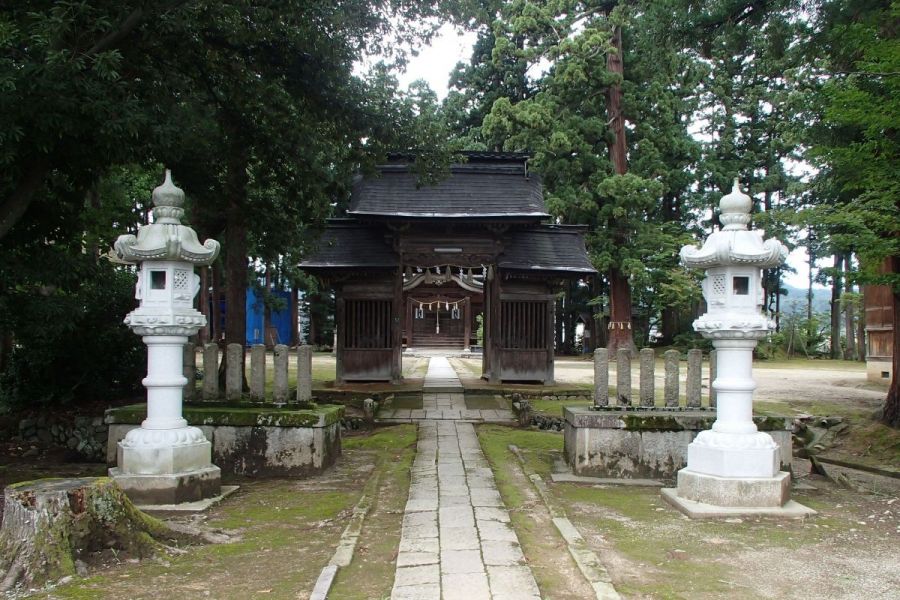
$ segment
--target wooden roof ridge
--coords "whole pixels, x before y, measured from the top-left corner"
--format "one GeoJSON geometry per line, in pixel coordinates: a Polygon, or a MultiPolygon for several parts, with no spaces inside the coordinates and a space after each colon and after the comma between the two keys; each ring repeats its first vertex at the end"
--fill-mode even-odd
{"type": "Polygon", "coordinates": [[[550,216],[544,203],[542,183],[540,176],[527,170],[527,155],[490,154],[501,158],[452,165],[449,169],[449,176],[432,184],[423,184],[411,163],[402,162],[379,166],[377,176],[360,176],[354,180],[348,214],[354,216],[412,219],[429,218],[476,219],[513,219],[539,221],[550,216]]]}
{"type": "Polygon", "coordinates": [[[505,237],[504,249],[498,258],[497,265],[502,269],[518,271],[543,271],[569,274],[588,275],[597,272],[588,257],[584,240],[584,233],[589,229],[585,225],[541,224],[537,226],[510,230],[505,237]]]}
{"type": "MultiPolygon", "coordinates": [[[[479,150],[462,150],[454,153],[465,157],[470,161],[478,161],[482,160],[497,161],[512,161],[523,162],[530,159],[532,154],[528,152],[485,151],[479,150]]],[[[410,150],[408,151],[395,151],[386,153],[388,160],[402,160],[413,161],[420,153],[410,150]]]]}

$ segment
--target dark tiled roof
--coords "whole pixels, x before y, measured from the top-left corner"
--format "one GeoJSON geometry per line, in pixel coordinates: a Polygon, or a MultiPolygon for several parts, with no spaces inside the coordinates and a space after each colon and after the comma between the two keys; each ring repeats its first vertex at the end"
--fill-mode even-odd
{"type": "Polygon", "coordinates": [[[331,223],[325,230],[319,240],[318,244],[305,261],[301,262],[300,267],[306,270],[352,268],[396,268],[398,264],[397,256],[391,247],[385,240],[382,233],[372,228],[353,223],[331,223]]]}
{"type": "Polygon", "coordinates": [[[537,271],[553,271],[588,274],[596,272],[587,256],[583,236],[584,228],[575,226],[565,226],[545,225],[541,227],[510,231],[505,241],[504,251],[498,259],[498,266],[502,269],[537,271]]]}
{"type": "Polygon", "coordinates": [[[349,214],[360,216],[376,216],[412,218],[531,218],[540,219],[548,216],[543,199],[540,176],[527,173],[525,159],[517,160],[480,160],[452,167],[450,176],[434,185],[417,186],[417,174],[410,171],[407,164],[393,164],[380,166],[381,177],[360,178],[353,187],[349,214]]]}

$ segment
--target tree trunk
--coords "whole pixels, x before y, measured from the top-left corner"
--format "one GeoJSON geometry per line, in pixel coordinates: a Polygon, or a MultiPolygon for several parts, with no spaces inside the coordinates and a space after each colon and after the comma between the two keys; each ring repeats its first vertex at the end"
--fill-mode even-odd
{"type": "MultiPolygon", "coordinates": [[[[248,241],[245,208],[249,178],[247,171],[249,160],[246,147],[237,136],[231,139],[227,169],[225,218],[226,222],[224,248],[225,256],[226,304],[225,327],[225,344],[235,343],[246,346],[246,292],[248,273],[248,241]]],[[[227,353],[224,353],[220,368],[224,372],[221,379],[224,383],[224,373],[227,368],[227,353]]],[[[241,373],[245,370],[242,363],[241,373]]]]}
{"type": "Polygon", "coordinates": [[[845,321],[844,326],[846,333],[846,345],[844,353],[845,360],[856,360],[856,342],[855,311],[855,305],[850,296],[853,292],[853,286],[850,282],[851,254],[845,254],[844,259],[844,269],[846,285],[846,299],[844,309],[844,315],[845,321]]]}
{"type": "MultiPolygon", "coordinates": [[[[613,134],[609,144],[610,159],[615,173],[623,176],[627,171],[627,152],[624,121],[624,116],[622,112],[622,95],[621,82],[610,85],[607,94],[607,113],[613,134]]],[[[620,80],[624,78],[623,53],[621,27],[613,26],[611,43],[615,51],[607,53],[607,69],[610,73],[618,76],[620,80]]]]}
{"type": "MultiPolygon", "coordinates": [[[[892,378],[888,392],[882,412],[882,421],[890,427],[900,428],[900,378],[900,330],[900,289],[894,287],[892,295],[893,336],[892,361],[892,378]]],[[[889,262],[891,268],[890,272],[894,274],[900,273],[900,256],[892,256],[889,262]]]]}
{"type": "Polygon", "coordinates": [[[291,346],[297,346],[301,345],[299,326],[299,294],[296,282],[293,282],[291,286],[291,291],[290,300],[291,304],[290,308],[291,318],[291,346]]]}
{"type": "Polygon", "coordinates": [[[866,330],[865,290],[865,286],[860,286],[859,307],[859,313],[857,319],[857,360],[861,362],[865,362],[867,353],[866,330]]]}
{"type": "Polygon", "coordinates": [[[206,326],[199,329],[197,336],[197,341],[199,348],[209,342],[212,323],[212,318],[209,308],[210,303],[209,299],[210,271],[210,267],[206,266],[199,269],[200,285],[200,292],[197,299],[198,305],[198,309],[206,318],[206,326]]]}
{"type": "Polygon", "coordinates": [[[0,240],[4,237],[22,218],[50,170],[50,159],[45,155],[40,155],[27,166],[21,180],[10,195],[0,203],[0,240]]]}
{"type": "Polygon", "coordinates": [[[4,495],[4,514],[0,538],[0,592],[8,591],[19,583],[30,587],[75,574],[75,561],[87,558],[91,553],[111,548],[123,553],[127,557],[146,557],[166,549],[165,543],[181,543],[198,540],[168,528],[161,522],[139,511],[112,480],[105,478],[81,478],[77,479],[46,479],[7,486],[4,495]]]}
{"type": "Polygon", "coordinates": [[[611,355],[615,355],[619,348],[626,348],[635,356],[637,352],[633,339],[632,326],[631,290],[627,277],[615,267],[609,270],[610,296],[610,314],[609,333],[607,347],[611,355]]]}
{"type": "Polygon", "coordinates": [[[211,315],[212,319],[210,329],[210,342],[218,343],[223,339],[222,324],[222,307],[223,291],[222,293],[223,282],[222,265],[221,261],[217,261],[210,266],[210,271],[212,282],[212,298],[211,315]]]}
{"type": "MultiPolygon", "coordinates": [[[[628,348],[632,353],[636,353],[632,330],[632,314],[630,284],[626,276],[615,265],[608,273],[610,289],[610,327],[607,347],[614,356],[619,347],[628,348]]],[[[614,173],[618,175],[627,174],[627,152],[624,121],[622,110],[622,85],[618,82],[610,85],[607,95],[607,111],[613,134],[608,146],[614,173]]],[[[624,77],[622,34],[620,26],[613,26],[611,41],[614,51],[607,53],[607,69],[610,73],[618,76],[620,82],[624,77]]],[[[615,232],[615,222],[609,222],[608,226],[615,232]]],[[[617,243],[626,243],[621,238],[617,243]]]]}
{"type": "Polygon", "coordinates": [[[841,352],[841,330],[840,307],[840,300],[842,292],[842,267],[843,257],[840,253],[835,253],[833,260],[832,293],[830,306],[831,308],[831,350],[830,355],[832,359],[840,359],[842,355],[841,352]]]}
{"type": "Polygon", "coordinates": [[[811,327],[813,315],[813,300],[814,270],[816,259],[815,250],[812,239],[812,231],[811,228],[808,232],[808,248],[809,262],[807,296],[807,309],[806,313],[807,323],[807,333],[812,334],[809,330],[811,327]]]}

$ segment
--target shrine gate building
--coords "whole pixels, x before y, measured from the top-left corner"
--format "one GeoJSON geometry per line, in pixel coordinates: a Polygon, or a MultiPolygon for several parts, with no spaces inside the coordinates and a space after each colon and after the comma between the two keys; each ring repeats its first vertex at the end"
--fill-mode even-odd
{"type": "Polygon", "coordinates": [[[352,190],[348,218],[330,220],[314,251],[300,266],[335,289],[337,382],[385,380],[400,382],[403,348],[435,348],[457,351],[469,350],[475,343],[480,320],[483,324],[483,377],[494,384],[503,381],[553,382],[555,293],[567,279],[588,277],[596,272],[585,253],[584,227],[549,224],[539,176],[528,169],[527,155],[516,153],[465,152],[466,163],[451,165],[449,177],[434,185],[420,185],[409,155],[395,155],[378,168],[378,176],[358,178],[352,190]]]}

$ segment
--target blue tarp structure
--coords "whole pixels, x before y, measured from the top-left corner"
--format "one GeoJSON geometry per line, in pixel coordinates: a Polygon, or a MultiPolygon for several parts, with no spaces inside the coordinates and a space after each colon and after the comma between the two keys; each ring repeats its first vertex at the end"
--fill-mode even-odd
{"type": "Polygon", "coordinates": [[[267,335],[264,329],[265,317],[265,307],[262,297],[252,287],[248,287],[246,295],[246,345],[261,344],[290,344],[292,335],[291,320],[291,292],[281,290],[271,290],[270,295],[283,298],[285,308],[280,311],[272,311],[269,322],[271,335],[267,335]]]}

